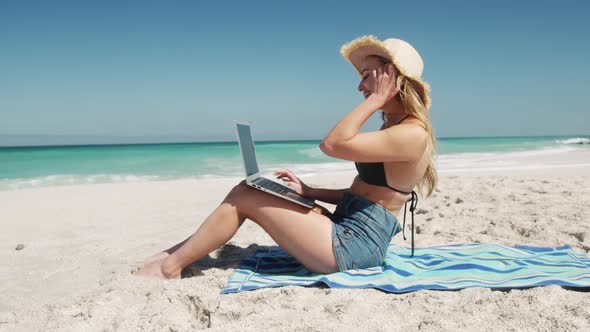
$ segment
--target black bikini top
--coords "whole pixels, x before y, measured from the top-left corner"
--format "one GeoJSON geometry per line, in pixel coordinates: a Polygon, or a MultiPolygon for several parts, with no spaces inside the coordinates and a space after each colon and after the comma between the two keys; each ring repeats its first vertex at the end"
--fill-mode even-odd
{"type": "MultiPolygon", "coordinates": [[[[374,185],[386,187],[394,191],[411,196],[411,198],[404,204],[404,217],[402,229],[402,233],[404,240],[406,240],[405,233],[405,223],[407,207],[407,203],[410,202],[410,211],[412,215],[412,223],[411,227],[412,231],[411,242],[412,247],[411,256],[414,254],[414,212],[418,202],[418,198],[415,191],[408,192],[397,189],[388,185],[385,174],[384,163],[382,162],[369,162],[365,163],[361,162],[355,162],[355,166],[361,179],[367,183],[374,185]]],[[[398,124],[410,116],[408,115],[398,122],[398,124]]]]}
{"type": "Polygon", "coordinates": [[[373,162],[367,163],[355,162],[355,166],[361,179],[367,183],[379,186],[383,186],[400,193],[405,194],[412,194],[409,192],[403,191],[390,186],[387,184],[387,180],[385,175],[384,164],[383,162],[373,162]]]}

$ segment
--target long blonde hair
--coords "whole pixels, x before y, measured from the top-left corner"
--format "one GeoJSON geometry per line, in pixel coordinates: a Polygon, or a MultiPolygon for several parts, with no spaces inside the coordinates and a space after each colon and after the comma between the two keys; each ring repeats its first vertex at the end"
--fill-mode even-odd
{"type": "MultiPolygon", "coordinates": [[[[399,88],[399,92],[396,97],[402,104],[408,114],[418,119],[423,125],[429,136],[431,145],[431,152],[429,156],[429,163],[424,175],[417,183],[419,192],[423,195],[426,193],[426,197],[430,196],[437,185],[438,179],[434,163],[434,158],[436,147],[436,139],[433,128],[430,121],[429,108],[431,103],[429,94],[431,89],[425,82],[421,82],[407,77],[403,75],[396,69],[397,76],[396,83],[399,88]]],[[[382,118],[385,124],[388,124],[386,113],[382,111],[382,118]]]]}

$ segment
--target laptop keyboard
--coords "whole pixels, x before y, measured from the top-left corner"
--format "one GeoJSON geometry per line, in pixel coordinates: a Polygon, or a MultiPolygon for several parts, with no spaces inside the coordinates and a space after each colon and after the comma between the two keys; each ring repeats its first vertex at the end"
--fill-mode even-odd
{"type": "Polygon", "coordinates": [[[277,193],[285,195],[286,194],[293,191],[293,189],[269,180],[265,178],[258,178],[253,181],[253,183],[277,193]]]}

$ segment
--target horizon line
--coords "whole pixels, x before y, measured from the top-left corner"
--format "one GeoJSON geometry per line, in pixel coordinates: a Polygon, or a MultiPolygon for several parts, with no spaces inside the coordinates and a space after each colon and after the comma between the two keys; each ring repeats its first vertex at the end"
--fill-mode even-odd
{"type": "MultiPolygon", "coordinates": [[[[141,142],[127,143],[123,142],[119,143],[105,143],[65,144],[46,144],[24,145],[0,145],[0,148],[11,148],[60,147],[76,147],[99,146],[135,145],[161,145],[184,144],[220,144],[237,143],[237,140],[187,141],[161,142],[141,142]]],[[[455,139],[502,138],[534,138],[561,137],[584,136],[590,136],[590,134],[570,134],[568,135],[520,135],[498,136],[457,136],[437,137],[436,140],[455,139]]],[[[149,136],[110,136],[88,135],[84,136],[70,135],[0,135],[0,138],[5,137],[32,137],[30,136],[43,137],[66,138],[70,137],[87,138],[125,138],[129,139],[136,138],[149,138],[149,136]]],[[[273,143],[296,142],[312,142],[321,141],[321,139],[281,139],[277,140],[255,140],[259,143],[273,143]]],[[[155,136],[161,139],[174,136],[155,136]]]]}

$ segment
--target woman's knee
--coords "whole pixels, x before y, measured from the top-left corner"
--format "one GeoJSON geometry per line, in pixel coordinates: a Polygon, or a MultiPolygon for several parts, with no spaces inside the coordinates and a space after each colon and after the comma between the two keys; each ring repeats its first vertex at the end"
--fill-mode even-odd
{"type": "Polygon", "coordinates": [[[246,184],[245,180],[243,180],[232,188],[226,197],[226,200],[234,200],[238,199],[251,192],[252,188],[251,188],[246,184]]]}

